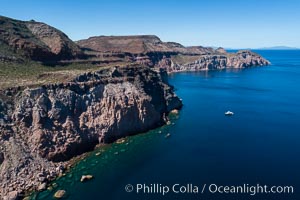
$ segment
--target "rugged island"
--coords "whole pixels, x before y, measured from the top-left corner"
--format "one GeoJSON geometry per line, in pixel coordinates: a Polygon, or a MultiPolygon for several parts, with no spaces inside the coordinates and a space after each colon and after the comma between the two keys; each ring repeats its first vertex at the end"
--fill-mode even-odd
{"type": "Polygon", "coordinates": [[[93,150],[97,144],[113,142],[117,139],[149,130],[167,123],[168,119],[167,114],[175,109],[181,109],[182,102],[175,94],[173,88],[168,82],[168,73],[186,71],[211,70],[229,68],[242,68],[267,65],[271,63],[259,55],[248,50],[229,53],[222,48],[215,49],[199,46],[187,47],[174,42],[163,42],[156,36],[151,35],[133,36],[100,36],[74,42],[67,37],[63,32],[44,23],[33,21],[21,21],[0,16],[0,199],[15,199],[22,198],[28,190],[45,190],[47,182],[53,180],[66,169],[66,164],[68,160],[85,152],[93,150]]]}

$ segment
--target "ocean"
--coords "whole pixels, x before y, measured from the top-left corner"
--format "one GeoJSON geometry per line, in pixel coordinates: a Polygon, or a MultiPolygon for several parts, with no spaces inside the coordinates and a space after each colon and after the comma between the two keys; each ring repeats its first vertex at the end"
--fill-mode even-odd
{"type": "Polygon", "coordinates": [[[268,59],[273,65],[262,67],[256,67],[238,70],[225,70],[201,72],[186,72],[171,74],[169,78],[170,84],[174,85],[177,94],[182,98],[184,105],[179,115],[170,116],[172,123],[149,132],[126,138],[124,143],[107,145],[90,153],[64,176],[55,181],[50,189],[32,196],[36,199],[53,199],[53,195],[59,188],[67,191],[67,199],[74,200],[90,199],[117,200],[155,200],[193,199],[210,200],[218,199],[242,200],[255,199],[263,200],[284,199],[295,200],[299,199],[300,179],[300,51],[268,51],[255,51],[268,59]],[[90,174],[95,177],[91,180],[81,184],[80,177],[84,174],[90,174]],[[292,186],[294,192],[288,194],[285,186],[292,186]],[[228,110],[234,112],[233,116],[223,115],[228,110]],[[266,191],[259,187],[267,187],[266,191]]]}

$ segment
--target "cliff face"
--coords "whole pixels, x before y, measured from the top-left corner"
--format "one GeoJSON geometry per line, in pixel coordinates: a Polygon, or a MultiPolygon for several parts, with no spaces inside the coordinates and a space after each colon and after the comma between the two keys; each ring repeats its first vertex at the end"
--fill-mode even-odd
{"type": "Polygon", "coordinates": [[[271,63],[260,55],[250,51],[244,50],[242,50],[232,55],[229,55],[227,61],[227,66],[235,68],[241,68],[257,66],[263,66],[270,65],[271,63]]]}
{"type": "Polygon", "coordinates": [[[3,106],[1,114],[0,163],[1,194],[7,195],[12,190],[20,192],[25,189],[36,188],[48,179],[55,177],[63,167],[61,162],[94,148],[95,144],[112,142],[119,138],[149,130],[165,123],[167,113],[176,108],[180,108],[182,104],[166,81],[168,76],[164,70],[157,72],[148,68],[134,67],[123,67],[84,74],[79,76],[71,82],[57,85],[48,85],[37,88],[27,89],[12,93],[13,103],[8,99],[2,101],[3,106]]]}
{"type": "Polygon", "coordinates": [[[60,31],[46,24],[38,22],[32,21],[22,21],[0,16],[0,58],[2,57],[4,61],[14,61],[13,57],[16,59],[20,57],[22,58],[35,60],[40,61],[55,61],[63,59],[72,59],[82,57],[83,54],[80,48],[63,33],[60,31]]]}
{"type": "MultiPolygon", "coordinates": [[[[205,55],[197,57],[193,57],[192,59],[185,59],[185,61],[177,61],[178,59],[176,57],[170,58],[165,57],[158,63],[156,67],[165,69],[169,72],[189,71],[212,70],[230,68],[244,68],[256,66],[263,66],[268,65],[271,63],[259,55],[250,51],[239,51],[233,54],[224,53],[217,55],[205,55]]],[[[224,50],[221,51],[224,52],[224,50]]]]}

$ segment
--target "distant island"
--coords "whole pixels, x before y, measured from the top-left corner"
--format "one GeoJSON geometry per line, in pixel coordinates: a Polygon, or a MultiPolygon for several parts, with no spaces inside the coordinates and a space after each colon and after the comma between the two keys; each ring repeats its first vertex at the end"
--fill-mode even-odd
{"type": "Polygon", "coordinates": [[[272,47],[268,47],[256,48],[259,50],[300,50],[300,48],[285,46],[274,46],[272,47]]]}
{"type": "MultiPolygon", "coordinates": [[[[233,49],[233,51],[242,49],[245,50],[250,50],[248,51],[255,50],[300,50],[300,48],[295,47],[283,46],[271,46],[273,47],[268,47],[252,48],[236,48],[224,47],[225,50],[232,51],[233,49]]],[[[218,48],[212,47],[210,48],[216,49],[218,48]]]]}

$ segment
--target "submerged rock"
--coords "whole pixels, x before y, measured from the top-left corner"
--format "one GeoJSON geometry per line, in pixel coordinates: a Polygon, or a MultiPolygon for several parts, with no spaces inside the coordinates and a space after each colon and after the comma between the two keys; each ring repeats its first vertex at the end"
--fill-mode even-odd
{"type": "Polygon", "coordinates": [[[178,109],[174,109],[169,113],[177,115],[178,113],[179,115],[179,110],[178,109]]]}
{"type": "Polygon", "coordinates": [[[118,144],[124,143],[126,140],[123,138],[119,139],[115,142],[118,144]]]}
{"type": "Polygon", "coordinates": [[[93,176],[91,175],[82,175],[82,178],[81,176],[80,182],[83,182],[93,179],[93,176]]]}
{"type": "Polygon", "coordinates": [[[94,155],[99,156],[101,155],[101,152],[98,152],[94,155]]]}
{"type": "Polygon", "coordinates": [[[59,190],[56,192],[55,193],[53,197],[57,199],[61,199],[61,198],[65,197],[66,193],[66,191],[64,190],[59,190]]]}

